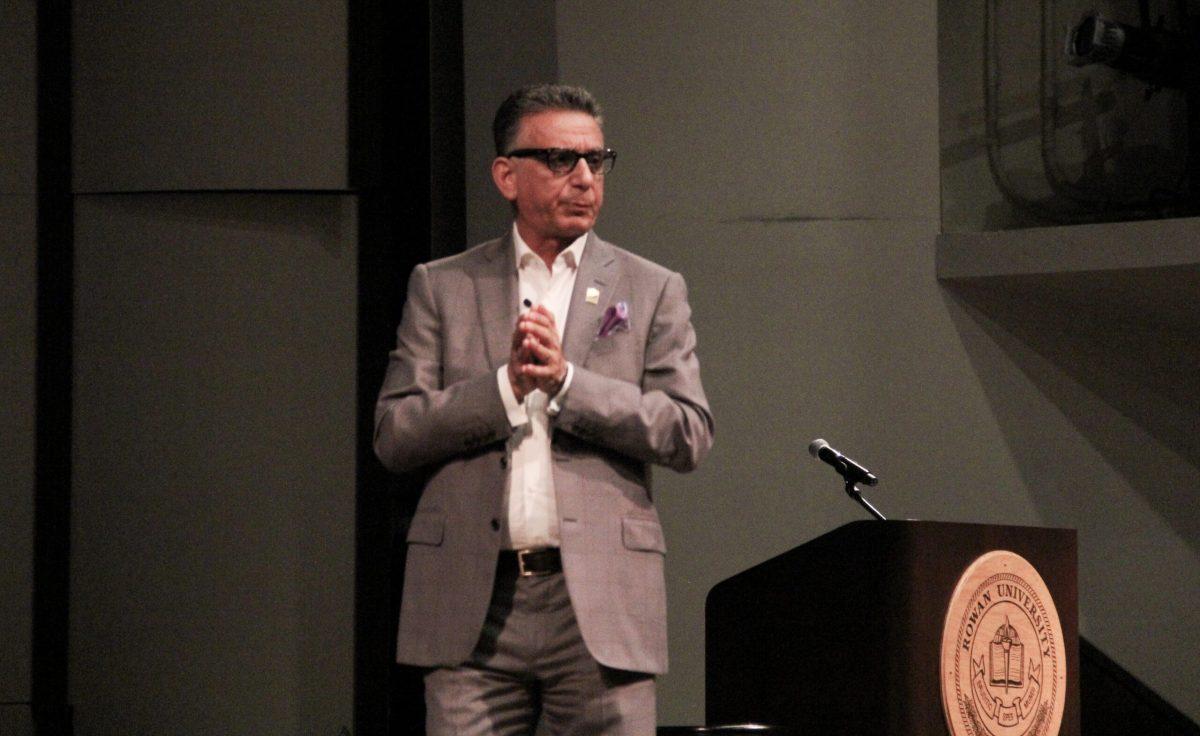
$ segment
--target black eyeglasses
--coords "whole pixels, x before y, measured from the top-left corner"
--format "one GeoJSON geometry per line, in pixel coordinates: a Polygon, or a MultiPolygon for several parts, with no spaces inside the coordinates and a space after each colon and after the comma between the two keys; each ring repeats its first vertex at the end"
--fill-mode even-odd
{"type": "Polygon", "coordinates": [[[581,159],[585,161],[593,175],[601,176],[610,172],[614,166],[617,154],[613,149],[598,149],[582,152],[561,148],[526,148],[510,151],[506,156],[535,158],[543,163],[557,176],[563,176],[573,171],[581,159]]]}

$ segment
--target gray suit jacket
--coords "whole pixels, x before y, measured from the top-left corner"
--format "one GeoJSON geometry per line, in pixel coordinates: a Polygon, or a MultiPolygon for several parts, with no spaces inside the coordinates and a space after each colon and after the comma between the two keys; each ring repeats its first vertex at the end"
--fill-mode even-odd
{"type": "MultiPolygon", "coordinates": [[[[552,431],[552,456],[565,580],[585,643],[596,660],[613,668],[662,674],[667,669],[666,608],[663,569],[664,541],[650,489],[650,464],[662,464],[683,472],[694,468],[711,447],[713,422],[701,384],[685,284],[681,276],[588,234],[562,339],[565,356],[576,368],[552,431]],[[623,300],[629,305],[629,330],[597,337],[604,309],[623,300]],[[598,304],[587,303],[587,288],[599,290],[598,304]]],[[[397,341],[376,406],[375,452],[394,473],[422,470],[427,477],[410,529],[398,643],[399,661],[424,666],[456,665],[468,659],[480,634],[490,599],[499,547],[506,469],[505,441],[512,432],[497,386],[496,370],[508,361],[510,339],[519,312],[517,278],[511,236],[413,269],[397,341]]]]}

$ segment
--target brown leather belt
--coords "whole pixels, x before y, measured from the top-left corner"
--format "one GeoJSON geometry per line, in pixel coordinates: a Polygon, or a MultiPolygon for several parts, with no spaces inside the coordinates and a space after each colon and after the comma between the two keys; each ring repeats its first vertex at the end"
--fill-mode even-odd
{"type": "Polygon", "coordinates": [[[562,568],[561,556],[558,548],[549,547],[542,548],[515,550],[502,550],[500,554],[500,562],[501,570],[514,570],[519,577],[540,576],[561,572],[562,568]]]}

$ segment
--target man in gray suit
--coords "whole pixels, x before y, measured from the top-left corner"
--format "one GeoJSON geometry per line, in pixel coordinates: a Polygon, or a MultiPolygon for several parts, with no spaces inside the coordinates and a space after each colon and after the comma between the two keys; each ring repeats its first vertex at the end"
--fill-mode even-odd
{"type": "Polygon", "coordinates": [[[652,501],[650,464],[686,471],[695,468],[711,447],[713,422],[702,387],[684,280],[677,274],[603,241],[592,231],[616,154],[604,146],[599,106],[585,89],[542,84],[517,91],[500,106],[495,121],[494,183],[514,209],[510,233],[460,254],[414,268],[397,340],[376,407],[375,453],[395,473],[419,471],[425,480],[410,530],[398,640],[398,660],[426,668],[427,731],[431,734],[532,734],[537,728],[557,734],[653,734],[655,726],[653,676],[667,670],[663,533],[652,501]]]}

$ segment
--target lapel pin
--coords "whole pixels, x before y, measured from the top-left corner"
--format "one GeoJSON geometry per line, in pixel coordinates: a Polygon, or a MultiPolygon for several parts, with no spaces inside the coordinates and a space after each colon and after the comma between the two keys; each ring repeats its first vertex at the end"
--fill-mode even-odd
{"type": "Polygon", "coordinates": [[[588,287],[586,291],[585,298],[586,302],[593,305],[598,304],[600,293],[598,289],[594,287],[588,287]]]}

